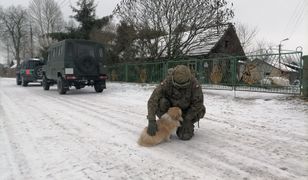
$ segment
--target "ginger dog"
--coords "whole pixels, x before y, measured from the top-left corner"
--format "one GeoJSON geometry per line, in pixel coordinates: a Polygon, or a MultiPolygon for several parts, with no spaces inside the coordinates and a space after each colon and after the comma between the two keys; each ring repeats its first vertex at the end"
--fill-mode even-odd
{"type": "Polygon", "coordinates": [[[170,141],[170,137],[172,133],[176,128],[180,126],[180,121],[183,121],[181,108],[176,107],[172,107],[168,109],[168,110],[160,119],[156,121],[158,130],[154,136],[151,136],[147,134],[147,127],[143,130],[138,141],[138,144],[142,146],[148,147],[156,145],[164,141],[170,141]]]}

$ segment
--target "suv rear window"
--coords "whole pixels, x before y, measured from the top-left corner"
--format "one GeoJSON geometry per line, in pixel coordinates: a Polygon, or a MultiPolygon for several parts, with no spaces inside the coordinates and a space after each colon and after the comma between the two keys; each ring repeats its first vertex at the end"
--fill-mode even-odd
{"type": "Polygon", "coordinates": [[[38,66],[39,66],[44,64],[40,61],[33,61],[29,60],[31,61],[25,61],[22,66],[22,68],[27,69],[33,69],[38,66]]]}
{"type": "Polygon", "coordinates": [[[96,48],[90,45],[82,44],[78,44],[77,47],[77,55],[78,53],[77,57],[88,56],[95,57],[95,50],[96,48]]]}

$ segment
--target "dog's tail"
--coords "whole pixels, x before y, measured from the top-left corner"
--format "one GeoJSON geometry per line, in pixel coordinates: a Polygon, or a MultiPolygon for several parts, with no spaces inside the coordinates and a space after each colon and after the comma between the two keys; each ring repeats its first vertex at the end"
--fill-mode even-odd
{"type": "Polygon", "coordinates": [[[155,146],[153,144],[149,144],[142,141],[138,141],[138,144],[141,146],[146,147],[150,147],[155,146]]]}
{"type": "Polygon", "coordinates": [[[141,146],[148,147],[154,146],[154,144],[153,143],[149,143],[149,141],[151,137],[146,137],[142,136],[138,139],[137,143],[141,146]]]}
{"type": "Polygon", "coordinates": [[[141,134],[137,142],[140,146],[149,147],[153,146],[158,143],[155,143],[154,137],[147,134],[146,129],[141,133],[141,134]]]}
{"type": "Polygon", "coordinates": [[[141,146],[147,147],[151,147],[149,145],[141,140],[141,137],[140,137],[137,143],[141,146]]]}

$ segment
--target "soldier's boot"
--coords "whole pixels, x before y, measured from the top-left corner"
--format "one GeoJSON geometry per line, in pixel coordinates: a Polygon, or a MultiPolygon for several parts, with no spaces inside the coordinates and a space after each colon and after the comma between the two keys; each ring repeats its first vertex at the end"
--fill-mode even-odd
{"type": "Polygon", "coordinates": [[[159,118],[168,111],[169,107],[170,109],[171,104],[168,99],[164,98],[161,98],[159,102],[159,106],[158,111],[156,114],[159,118]]]}
{"type": "Polygon", "coordinates": [[[184,140],[190,140],[194,135],[194,126],[192,122],[188,123],[183,123],[182,126],[178,127],[177,131],[176,132],[176,133],[179,138],[179,139],[184,140]]]}

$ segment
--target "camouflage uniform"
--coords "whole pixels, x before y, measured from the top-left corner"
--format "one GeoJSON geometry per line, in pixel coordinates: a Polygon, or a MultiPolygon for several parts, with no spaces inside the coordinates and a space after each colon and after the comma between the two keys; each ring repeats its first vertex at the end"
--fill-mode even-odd
{"type": "Polygon", "coordinates": [[[194,123],[200,120],[199,119],[204,117],[205,111],[205,107],[203,103],[203,95],[201,87],[196,79],[197,78],[192,77],[187,85],[183,87],[176,86],[172,78],[172,75],[169,75],[164,81],[160,83],[156,89],[153,92],[148,102],[148,114],[147,118],[154,121],[156,116],[161,117],[165,113],[166,113],[169,107],[180,107],[183,112],[183,118],[184,120],[181,126],[177,130],[177,135],[180,139],[185,140],[189,140],[194,134],[194,123]]]}

